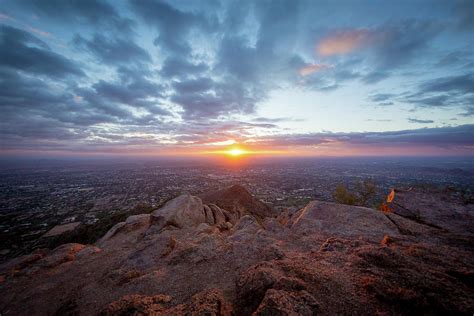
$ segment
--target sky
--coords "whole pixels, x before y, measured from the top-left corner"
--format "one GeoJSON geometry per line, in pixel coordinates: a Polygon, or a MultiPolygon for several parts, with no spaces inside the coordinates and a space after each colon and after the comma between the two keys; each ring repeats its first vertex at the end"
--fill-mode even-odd
{"type": "Polygon", "coordinates": [[[238,148],[249,153],[264,155],[321,156],[474,155],[474,1],[358,1],[291,0],[287,1],[178,1],[131,0],[127,1],[81,0],[0,0],[0,156],[144,155],[151,156],[215,154],[238,148]]]}

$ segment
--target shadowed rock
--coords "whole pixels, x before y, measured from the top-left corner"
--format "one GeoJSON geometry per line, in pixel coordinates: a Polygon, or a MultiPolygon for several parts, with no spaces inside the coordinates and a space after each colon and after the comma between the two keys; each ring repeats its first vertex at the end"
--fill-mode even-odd
{"type": "Polygon", "coordinates": [[[272,217],[276,215],[275,211],[270,208],[270,207],[254,197],[252,195],[249,191],[242,186],[238,185],[235,185],[221,190],[205,193],[200,196],[204,203],[209,204],[215,204],[238,218],[239,218],[246,214],[251,215],[259,219],[262,219],[266,217],[272,217]]]}

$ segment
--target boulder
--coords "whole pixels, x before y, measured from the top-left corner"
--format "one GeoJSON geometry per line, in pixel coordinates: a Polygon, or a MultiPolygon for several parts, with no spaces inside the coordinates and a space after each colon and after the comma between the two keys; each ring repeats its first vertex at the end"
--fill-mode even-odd
{"type": "Polygon", "coordinates": [[[130,216],[123,222],[118,223],[111,228],[97,243],[98,247],[103,247],[105,243],[109,241],[118,235],[123,235],[126,237],[131,237],[140,232],[145,230],[149,227],[151,219],[151,214],[141,214],[137,215],[130,216]],[[130,234],[131,232],[135,232],[135,234],[130,234]]]}
{"type": "Polygon", "coordinates": [[[206,205],[204,205],[204,211],[206,219],[206,223],[210,225],[216,224],[215,223],[214,216],[212,211],[210,207],[206,205]]]}
{"type": "Polygon", "coordinates": [[[64,233],[73,231],[75,229],[82,223],[80,222],[74,222],[70,223],[61,225],[57,225],[55,226],[45,234],[44,233],[43,237],[52,237],[64,234],[64,233]]]}
{"type": "Polygon", "coordinates": [[[184,194],[168,202],[161,208],[155,211],[151,215],[151,223],[158,226],[161,229],[168,225],[180,228],[187,227],[193,227],[206,222],[206,216],[203,204],[200,198],[188,194],[184,194]]]}
{"type": "Polygon", "coordinates": [[[245,215],[238,221],[234,227],[234,231],[244,230],[249,231],[256,231],[261,228],[261,227],[257,221],[253,216],[249,215],[245,215]]]}
{"type": "Polygon", "coordinates": [[[227,220],[233,222],[243,215],[248,214],[261,219],[265,217],[272,217],[276,215],[275,210],[253,196],[247,189],[240,185],[233,185],[233,186],[219,190],[205,193],[200,196],[205,204],[214,204],[232,214],[227,220]]]}
{"type": "Polygon", "coordinates": [[[360,237],[374,241],[378,243],[382,240],[385,235],[396,236],[400,234],[396,225],[380,211],[373,209],[319,201],[312,201],[305,207],[294,215],[289,222],[293,231],[305,234],[320,234],[324,235],[356,238],[360,237]]]}
{"type": "Polygon", "coordinates": [[[474,222],[474,204],[470,203],[466,203],[461,195],[449,190],[442,191],[435,189],[430,189],[414,188],[407,190],[394,190],[395,193],[393,201],[389,205],[390,209],[393,213],[409,219],[427,227],[441,230],[445,230],[459,234],[467,234],[474,235],[474,225],[471,224],[474,222]]]}
{"type": "Polygon", "coordinates": [[[219,225],[227,221],[223,212],[218,206],[214,204],[210,204],[209,206],[212,211],[213,217],[214,217],[214,221],[216,225],[219,225]]]}
{"type": "Polygon", "coordinates": [[[214,213],[210,206],[206,207],[195,197],[181,196],[152,215],[133,216],[109,230],[99,247],[68,244],[49,251],[45,249],[0,265],[0,310],[12,315],[34,314],[43,315],[103,315],[272,315],[396,315],[417,314],[470,315],[474,309],[473,287],[474,261],[471,234],[452,234],[448,230],[435,228],[392,213],[384,213],[367,208],[314,201],[302,210],[287,212],[283,218],[260,218],[246,213],[233,224],[227,219],[228,215],[220,206],[213,207],[220,224],[216,224],[214,213]]]}

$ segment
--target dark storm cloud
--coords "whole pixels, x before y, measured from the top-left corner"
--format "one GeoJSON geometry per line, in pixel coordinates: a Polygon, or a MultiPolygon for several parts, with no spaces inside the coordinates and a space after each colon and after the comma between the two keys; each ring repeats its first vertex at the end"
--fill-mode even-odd
{"type": "Polygon", "coordinates": [[[84,76],[83,72],[76,63],[52,51],[47,44],[29,33],[6,25],[0,25],[0,65],[8,68],[20,70],[40,75],[44,75],[52,77],[64,77],[69,75],[84,76]]]}
{"type": "Polygon", "coordinates": [[[75,36],[74,43],[79,49],[84,49],[94,55],[100,62],[113,65],[117,64],[144,63],[148,63],[152,61],[151,56],[145,50],[134,43],[132,39],[128,38],[108,38],[103,35],[95,33],[92,39],[88,40],[78,35],[75,36]]]}
{"type": "Polygon", "coordinates": [[[434,123],[434,121],[432,120],[427,120],[411,118],[409,118],[406,120],[410,123],[425,124],[434,123]]]}
{"type": "Polygon", "coordinates": [[[30,11],[30,13],[35,14],[46,19],[60,23],[72,23],[82,27],[88,25],[96,27],[103,27],[110,31],[116,30],[122,32],[131,33],[134,23],[131,19],[123,17],[119,14],[114,6],[109,2],[101,0],[49,0],[45,1],[27,0],[18,0],[10,1],[6,0],[6,5],[11,6],[17,6],[22,7],[30,11]]]}

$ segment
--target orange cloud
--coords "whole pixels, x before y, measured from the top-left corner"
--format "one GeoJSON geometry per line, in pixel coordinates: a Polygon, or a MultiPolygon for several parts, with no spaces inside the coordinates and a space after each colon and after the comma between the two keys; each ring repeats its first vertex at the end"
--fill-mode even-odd
{"type": "Polygon", "coordinates": [[[346,54],[365,45],[369,44],[372,40],[373,36],[373,32],[366,29],[357,29],[355,30],[350,30],[338,32],[328,36],[320,41],[316,48],[317,54],[324,56],[329,56],[333,55],[346,54]]]}
{"type": "Polygon", "coordinates": [[[299,70],[299,74],[302,76],[307,76],[316,72],[318,72],[325,69],[331,68],[331,66],[330,65],[322,64],[310,64],[304,67],[299,70]]]}

